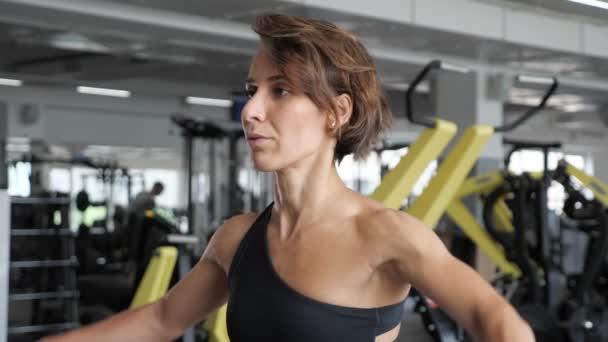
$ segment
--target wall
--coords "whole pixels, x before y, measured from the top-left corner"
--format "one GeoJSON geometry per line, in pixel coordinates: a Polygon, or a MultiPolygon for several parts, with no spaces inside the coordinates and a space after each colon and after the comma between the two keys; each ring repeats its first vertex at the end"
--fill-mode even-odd
{"type": "Polygon", "coordinates": [[[0,101],[7,101],[9,114],[8,135],[12,137],[24,137],[34,139],[41,139],[52,144],[81,144],[123,146],[174,147],[180,146],[179,130],[170,123],[170,116],[175,113],[183,113],[187,115],[217,119],[226,119],[229,112],[227,108],[200,106],[189,106],[182,104],[177,96],[136,95],[127,99],[78,94],[68,89],[39,88],[33,87],[13,88],[3,87],[0,97],[0,101]]]}
{"type": "Polygon", "coordinates": [[[594,170],[594,175],[605,184],[608,184],[608,146],[607,144],[604,151],[598,150],[594,150],[591,154],[593,158],[594,170]]]}

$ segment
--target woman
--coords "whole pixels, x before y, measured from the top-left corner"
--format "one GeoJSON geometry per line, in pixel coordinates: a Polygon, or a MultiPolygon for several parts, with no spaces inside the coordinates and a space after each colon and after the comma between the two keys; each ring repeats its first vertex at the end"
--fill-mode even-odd
{"type": "Polygon", "coordinates": [[[256,169],[275,174],[275,202],[259,215],[253,213],[236,216],[224,223],[210,242],[204,254],[193,270],[160,301],[133,311],[127,311],[100,323],[60,336],[66,341],[169,341],[228,301],[227,323],[231,341],[393,341],[398,335],[403,302],[412,286],[432,298],[469,332],[482,341],[534,341],[532,332],[515,310],[469,267],[452,257],[432,231],[404,212],[387,209],[373,200],[348,189],[338,176],[334,162],[351,153],[363,157],[382,130],[389,126],[391,114],[381,91],[374,66],[365,48],[350,34],[329,23],[284,15],[268,15],[257,18],[254,28],[263,41],[252,62],[246,88],[250,98],[242,113],[242,121],[256,169]]]}

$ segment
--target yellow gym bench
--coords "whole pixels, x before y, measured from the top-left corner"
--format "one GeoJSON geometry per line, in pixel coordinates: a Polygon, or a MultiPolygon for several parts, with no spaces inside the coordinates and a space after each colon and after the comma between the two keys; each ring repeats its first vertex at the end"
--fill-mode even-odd
{"type": "Polygon", "coordinates": [[[146,304],[154,302],[163,297],[167,291],[171,280],[176,263],[178,254],[177,248],[173,246],[162,246],[157,248],[148,265],[131,303],[129,309],[137,308],[146,304]]]}

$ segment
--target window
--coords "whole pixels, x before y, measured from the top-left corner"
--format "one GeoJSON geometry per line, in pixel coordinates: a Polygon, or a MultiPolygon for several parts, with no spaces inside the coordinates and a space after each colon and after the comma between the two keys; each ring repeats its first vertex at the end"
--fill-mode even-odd
{"type": "MultiPolygon", "coordinates": [[[[371,195],[381,182],[381,170],[383,165],[390,170],[394,168],[399,162],[408,152],[408,147],[396,150],[389,150],[383,151],[379,154],[375,153],[371,153],[367,159],[359,161],[355,161],[352,155],[345,156],[338,168],[338,173],[348,187],[365,195],[371,195]]],[[[414,185],[411,195],[418,196],[422,193],[434,175],[437,168],[437,162],[433,161],[421,175],[414,185]]],[[[408,200],[404,199],[404,205],[408,200]]]]}
{"type": "Polygon", "coordinates": [[[401,148],[403,149],[393,150],[386,150],[381,152],[380,156],[381,162],[383,165],[387,165],[389,169],[391,169],[395,167],[402,158],[402,157],[406,155],[408,151],[408,148],[401,148]]]}
{"type": "MultiPolygon", "coordinates": [[[[539,172],[544,170],[543,152],[536,150],[521,150],[516,152],[512,155],[509,167],[510,171],[516,174],[520,174],[523,172],[539,172]]],[[[560,160],[564,159],[574,166],[592,174],[592,170],[590,170],[590,163],[586,163],[585,159],[582,155],[572,154],[565,154],[561,152],[549,152],[548,159],[548,166],[550,170],[555,169],[560,160]]]]}
{"type": "MultiPolygon", "coordinates": [[[[174,169],[160,169],[151,168],[147,169],[134,169],[130,170],[130,173],[136,175],[138,174],[143,175],[143,183],[140,181],[133,181],[132,196],[135,197],[140,191],[149,191],[153,184],[158,181],[162,182],[164,186],[164,190],[156,199],[156,205],[161,207],[170,208],[176,208],[179,204],[179,193],[180,181],[178,171],[174,169]],[[146,188],[142,188],[143,185],[146,188]]],[[[205,180],[199,179],[199,182],[205,182],[205,180]]],[[[126,186],[122,188],[126,189],[126,186]]],[[[186,196],[184,192],[184,198],[186,196]]]]}
{"type": "Polygon", "coordinates": [[[361,193],[367,195],[371,194],[380,182],[380,161],[378,155],[372,152],[365,160],[359,160],[355,161],[353,155],[346,155],[338,166],[338,173],[341,178],[348,187],[353,190],[361,193]]]}
{"type": "Polygon", "coordinates": [[[72,182],[70,169],[64,168],[52,168],[49,172],[49,190],[52,191],[66,193],[72,193],[72,188],[71,184],[72,182]]]}
{"type": "Polygon", "coordinates": [[[31,165],[30,163],[22,162],[18,162],[9,167],[8,174],[8,187],[7,191],[10,196],[29,196],[31,191],[30,183],[31,165]]]}

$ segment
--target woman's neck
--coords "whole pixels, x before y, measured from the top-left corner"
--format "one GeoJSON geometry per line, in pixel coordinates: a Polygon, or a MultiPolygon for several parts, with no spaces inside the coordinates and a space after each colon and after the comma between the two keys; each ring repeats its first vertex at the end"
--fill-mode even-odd
{"type": "Polygon", "coordinates": [[[324,217],[326,212],[334,207],[338,198],[345,199],[344,194],[349,191],[340,178],[333,162],[330,158],[328,162],[312,162],[275,172],[275,202],[273,216],[273,221],[280,226],[281,238],[287,238],[301,227],[307,226],[313,223],[320,217],[324,217]]]}

